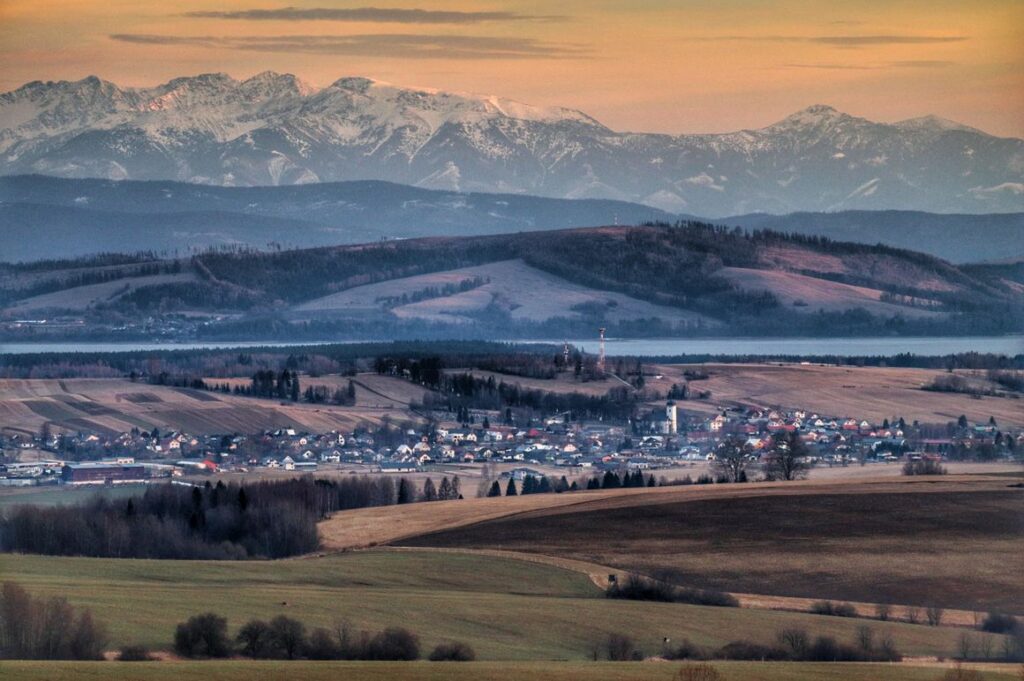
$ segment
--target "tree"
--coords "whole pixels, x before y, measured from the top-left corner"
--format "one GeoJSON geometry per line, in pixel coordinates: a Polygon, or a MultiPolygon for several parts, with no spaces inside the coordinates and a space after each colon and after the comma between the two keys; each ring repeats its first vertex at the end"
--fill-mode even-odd
{"type": "Polygon", "coordinates": [[[227,637],[227,620],[213,613],[204,613],[190,618],[176,627],[174,642],[175,651],[185,657],[227,657],[229,653],[227,637]]]}
{"type": "Polygon", "coordinates": [[[260,620],[250,620],[240,629],[235,640],[240,644],[242,655],[252,658],[261,658],[270,656],[272,642],[269,624],[260,620]]]}
{"type": "Polygon", "coordinates": [[[305,626],[301,622],[280,614],[269,623],[270,636],[276,646],[287,659],[293,660],[303,648],[305,641],[305,626]]]}
{"type": "Polygon", "coordinates": [[[773,446],[765,471],[768,479],[790,481],[806,477],[810,466],[808,462],[808,453],[806,445],[797,432],[777,434],[773,439],[773,446]]]}
{"type": "Polygon", "coordinates": [[[712,468],[719,474],[729,478],[733,482],[739,482],[745,474],[745,470],[748,464],[748,451],[744,440],[737,437],[729,437],[720,444],[716,451],[716,457],[712,464],[712,468]]]}
{"type": "Polygon", "coordinates": [[[422,495],[422,500],[427,502],[438,501],[438,494],[435,486],[431,478],[427,478],[424,483],[422,495]]]}
{"type": "Polygon", "coordinates": [[[452,495],[451,483],[446,475],[442,480],[438,490],[438,500],[448,500],[453,498],[452,495]]]}
{"type": "Polygon", "coordinates": [[[500,486],[499,482],[496,480],[492,482],[492,483],[487,493],[486,497],[499,497],[502,495],[500,486]]]}
{"type": "Polygon", "coordinates": [[[406,504],[414,502],[414,494],[411,483],[404,477],[400,479],[397,494],[397,504],[406,504]]]}
{"type": "Polygon", "coordinates": [[[517,491],[514,478],[510,478],[507,486],[505,496],[517,496],[517,491]]]}

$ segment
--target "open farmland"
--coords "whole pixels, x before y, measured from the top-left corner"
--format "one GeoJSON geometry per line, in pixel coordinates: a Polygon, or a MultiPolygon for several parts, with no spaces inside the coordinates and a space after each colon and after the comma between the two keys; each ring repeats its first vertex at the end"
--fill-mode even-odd
{"type": "MultiPolygon", "coordinates": [[[[1001,426],[1024,426],[1024,400],[1011,397],[974,397],[964,394],[925,391],[921,388],[946,372],[939,370],[909,368],[787,364],[704,364],[661,366],[647,369],[662,374],[661,380],[648,376],[647,387],[664,393],[675,383],[684,382],[683,371],[705,370],[709,379],[691,382],[693,391],[711,391],[711,397],[708,401],[692,400],[679,403],[683,412],[714,413],[721,405],[800,408],[830,416],[866,419],[875,423],[902,416],[907,422],[948,423],[965,414],[970,421],[985,422],[993,415],[1001,426]]],[[[973,377],[974,372],[958,371],[960,375],[973,377]]]]}
{"type": "Polygon", "coordinates": [[[325,432],[337,429],[351,429],[360,423],[379,423],[384,416],[396,420],[416,417],[407,411],[402,403],[378,398],[367,400],[375,406],[340,407],[328,405],[311,405],[252,398],[195,390],[135,383],[122,379],[0,379],[0,428],[21,432],[38,432],[45,422],[53,428],[76,432],[81,430],[115,434],[128,431],[135,427],[183,430],[192,434],[254,433],[273,428],[290,427],[317,432],[325,432]]]}
{"type": "MultiPolygon", "coordinates": [[[[345,619],[357,628],[377,629],[401,624],[419,635],[428,650],[442,639],[470,642],[481,660],[586,660],[611,632],[628,632],[649,655],[658,653],[664,636],[711,647],[742,638],[770,644],[780,628],[797,626],[842,640],[851,640],[862,621],[789,612],[605,599],[602,592],[583,573],[507,557],[421,551],[375,550],[290,560],[240,562],[158,561],[25,556],[4,556],[5,577],[19,582],[35,594],[67,595],[73,605],[91,607],[96,616],[110,625],[113,644],[135,642],[167,650],[176,624],[190,615],[211,610],[228,618],[231,633],[252,617],[269,618],[281,613],[301,619],[309,626],[330,626],[345,619]]],[[[875,621],[877,635],[890,634],[903,652],[916,655],[946,655],[955,649],[958,629],[875,621]]]]}
{"type": "Polygon", "coordinates": [[[513,550],[572,558],[648,573],[666,571],[685,584],[740,592],[977,609],[1003,609],[1024,614],[1024,589],[1013,566],[1024,563],[1024,492],[1005,480],[964,478],[912,483],[901,481],[838,485],[809,482],[776,487],[762,484],[670,491],[659,494],[603,495],[588,503],[560,505],[478,522],[399,541],[402,545],[513,550]]]}

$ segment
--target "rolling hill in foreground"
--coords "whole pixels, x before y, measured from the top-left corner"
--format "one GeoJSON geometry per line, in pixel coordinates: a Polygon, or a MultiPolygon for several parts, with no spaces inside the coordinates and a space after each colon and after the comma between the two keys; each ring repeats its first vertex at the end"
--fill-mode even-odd
{"type": "Polygon", "coordinates": [[[583,332],[605,325],[614,336],[643,336],[733,332],[787,335],[837,335],[847,333],[908,333],[1007,332],[1020,330],[1024,287],[1019,268],[1003,265],[959,267],[923,253],[767,232],[749,233],[701,223],[681,223],[674,226],[606,227],[453,238],[430,238],[279,252],[230,251],[206,252],[187,259],[154,260],[136,256],[3,267],[0,272],[3,313],[8,320],[63,314],[79,314],[89,329],[122,328],[141,319],[205,320],[194,331],[205,337],[308,338],[404,336],[427,337],[538,337],[583,332]]]}
{"type": "MultiPolygon", "coordinates": [[[[378,181],[359,181],[271,187],[222,187],[165,181],[70,179],[33,175],[0,177],[0,232],[5,246],[0,258],[9,262],[92,255],[104,252],[151,251],[170,255],[195,253],[212,247],[243,246],[259,249],[304,248],[427,236],[465,236],[617,224],[693,219],[636,203],[599,199],[559,199],[519,194],[490,194],[432,190],[378,181]]],[[[842,211],[833,213],[751,214],[714,220],[720,224],[828,237],[834,240],[886,245],[922,251],[959,264],[1024,256],[1024,213],[940,214],[905,211],[842,211]]]]}

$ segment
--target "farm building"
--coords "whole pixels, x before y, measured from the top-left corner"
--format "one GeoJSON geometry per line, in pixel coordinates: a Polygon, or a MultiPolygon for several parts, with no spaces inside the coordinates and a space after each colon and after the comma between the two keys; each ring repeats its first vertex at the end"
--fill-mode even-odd
{"type": "Polygon", "coordinates": [[[114,484],[146,481],[149,477],[149,473],[146,467],[140,464],[94,463],[75,463],[65,465],[62,470],[61,480],[62,484],[80,485],[85,484],[114,484]]]}

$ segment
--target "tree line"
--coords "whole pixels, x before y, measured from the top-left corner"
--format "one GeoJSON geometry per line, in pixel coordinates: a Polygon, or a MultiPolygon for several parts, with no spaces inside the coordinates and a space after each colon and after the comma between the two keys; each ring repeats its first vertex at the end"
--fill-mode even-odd
{"type": "Polygon", "coordinates": [[[106,627],[94,619],[90,610],[72,607],[65,598],[56,596],[48,598],[32,597],[19,583],[5,582],[0,589],[0,659],[101,660],[108,640],[106,627]]]}
{"type": "Polygon", "coordinates": [[[0,517],[0,550],[16,552],[103,557],[172,559],[254,559],[279,558],[311,552],[318,548],[317,522],[337,511],[422,500],[409,492],[412,483],[405,479],[362,476],[331,480],[300,478],[280,481],[225,485],[222,481],[198,487],[174,484],[152,485],[141,495],[118,501],[99,498],[84,504],[46,508],[19,506],[0,517]]]}

